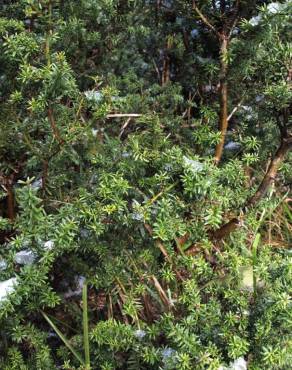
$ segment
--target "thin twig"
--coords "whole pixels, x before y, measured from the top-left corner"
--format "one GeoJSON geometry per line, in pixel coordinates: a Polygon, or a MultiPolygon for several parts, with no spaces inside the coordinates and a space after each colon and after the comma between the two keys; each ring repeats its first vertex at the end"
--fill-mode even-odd
{"type": "Polygon", "coordinates": [[[227,119],[228,122],[236,112],[241,106],[243,102],[244,98],[242,98],[240,102],[235,106],[229,115],[227,119]]]}
{"type": "Polygon", "coordinates": [[[156,63],[154,58],[152,59],[153,61],[154,67],[156,71],[158,78],[159,83],[161,80],[160,72],[158,67],[156,63]]]}
{"type": "Polygon", "coordinates": [[[161,286],[159,282],[155,276],[153,275],[152,274],[151,278],[158,293],[161,299],[161,300],[166,307],[169,308],[174,305],[173,304],[173,303],[169,301],[169,300],[165,292],[161,286]]]}
{"type": "Polygon", "coordinates": [[[228,37],[230,38],[235,27],[239,20],[238,11],[239,13],[239,6],[240,0],[236,0],[236,2],[234,8],[234,16],[232,20],[231,21],[231,25],[229,30],[228,37]]]}
{"type": "Polygon", "coordinates": [[[105,117],[108,118],[114,118],[131,117],[141,117],[142,115],[143,114],[129,113],[117,113],[113,114],[109,114],[105,117]]]}
{"type": "Polygon", "coordinates": [[[197,6],[195,0],[193,0],[193,10],[195,10],[195,11],[208,28],[214,32],[218,38],[220,38],[220,34],[216,29],[204,15],[197,6]]]}
{"type": "Polygon", "coordinates": [[[49,106],[48,111],[48,117],[51,128],[52,129],[54,138],[57,140],[60,145],[63,145],[64,143],[64,141],[60,134],[54,118],[53,110],[51,106],[49,106]]]}
{"type": "Polygon", "coordinates": [[[129,117],[124,124],[121,129],[119,136],[119,138],[121,138],[125,130],[130,122],[132,118],[133,117],[129,117]]]}

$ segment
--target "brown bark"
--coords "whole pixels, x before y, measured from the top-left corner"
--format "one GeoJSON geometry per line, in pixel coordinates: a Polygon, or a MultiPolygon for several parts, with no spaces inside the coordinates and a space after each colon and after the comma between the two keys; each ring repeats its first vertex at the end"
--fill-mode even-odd
{"type": "Polygon", "coordinates": [[[215,152],[215,158],[214,158],[216,165],[220,162],[223,152],[226,134],[228,126],[228,89],[227,78],[228,64],[226,59],[227,55],[228,43],[228,38],[223,34],[221,38],[220,53],[220,85],[219,89],[220,99],[220,113],[219,120],[220,140],[216,147],[215,152]]]}
{"type": "Polygon", "coordinates": [[[222,239],[229,235],[230,235],[231,232],[235,231],[240,224],[240,222],[238,218],[234,218],[232,219],[218,229],[219,230],[214,231],[212,235],[211,236],[213,239],[218,240],[222,239]]]}
{"type": "Polygon", "coordinates": [[[15,218],[15,204],[14,199],[13,184],[11,180],[9,179],[6,184],[7,194],[7,213],[8,217],[12,222],[15,218]]]}
{"type": "MultiPolygon", "coordinates": [[[[164,257],[166,261],[172,265],[173,263],[172,259],[167,252],[167,250],[159,239],[156,239],[155,241],[155,245],[158,247],[164,257]]],[[[150,225],[145,223],[144,226],[145,228],[151,236],[153,235],[153,231],[150,225]]],[[[184,280],[182,276],[178,270],[174,269],[175,272],[179,280],[182,281],[184,280]]]]}
{"type": "Polygon", "coordinates": [[[163,86],[169,82],[170,78],[170,61],[169,50],[171,49],[172,45],[172,38],[170,37],[168,37],[166,47],[164,59],[163,63],[163,67],[161,81],[162,86],[163,86]]]}
{"type": "Polygon", "coordinates": [[[165,306],[166,306],[169,310],[172,305],[167,296],[165,292],[161,286],[159,282],[153,274],[151,278],[158,293],[161,299],[161,300],[165,306]]]}
{"type": "MultiPolygon", "coordinates": [[[[243,213],[245,214],[249,208],[255,206],[266,194],[270,186],[274,181],[276,177],[279,168],[285,157],[292,148],[292,136],[287,138],[282,138],[281,143],[274,156],[255,194],[248,200],[243,208],[243,213]]],[[[230,235],[236,228],[240,226],[240,222],[239,218],[233,218],[228,222],[212,233],[211,237],[214,239],[219,240],[224,238],[230,235]]]]}
{"type": "Polygon", "coordinates": [[[48,117],[51,128],[52,129],[54,138],[57,140],[60,145],[64,144],[64,140],[61,137],[55,121],[52,107],[50,106],[49,105],[48,112],[48,117]]]}
{"type": "Polygon", "coordinates": [[[162,86],[164,86],[169,82],[170,72],[170,65],[169,56],[166,55],[164,58],[163,64],[162,79],[162,83],[161,81],[162,86]]]}
{"type": "Polygon", "coordinates": [[[274,181],[276,177],[278,170],[286,155],[292,147],[292,138],[283,138],[279,147],[276,152],[274,157],[271,161],[267,171],[264,177],[255,194],[248,201],[246,206],[249,207],[254,206],[267,192],[270,186],[274,181]]]}

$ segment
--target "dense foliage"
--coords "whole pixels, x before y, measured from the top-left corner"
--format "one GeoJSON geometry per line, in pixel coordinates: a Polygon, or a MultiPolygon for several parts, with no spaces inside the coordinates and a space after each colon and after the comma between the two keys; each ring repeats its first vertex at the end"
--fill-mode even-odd
{"type": "Polygon", "coordinates": [[[292,362],[291,307],[292,268],[291,264],[292,216],[290,187],[292,182],[291,85],[292,72],[291,27],[292,1],[278,2],[241,0],[199,1],[181,0],[2,0],[0,7],[0,131],[0,368],[4,370],[79,369],[217,369],[288,369],[292,362]]]}

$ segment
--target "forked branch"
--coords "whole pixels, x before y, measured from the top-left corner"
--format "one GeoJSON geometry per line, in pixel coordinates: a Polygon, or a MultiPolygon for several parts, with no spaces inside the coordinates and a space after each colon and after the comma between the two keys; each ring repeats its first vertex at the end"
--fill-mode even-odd
{"type": "MultiPolygon", "coordinates": [[[[278,172],[279,168],[286,156],[292,148],[292,136],[288,137],[282,137],[280,145],[277,150],[273,158],[270,163],[268,168],[257,190],[253,196],[247,201],[243,208],[243,214],[247,213],[248,209],[255,206],[266,194],[269,188],[275,180],[276,176],[278,172]]],[[[228,222],[212,233],[211,237],[214,239],[219,240],[229,236],[231,232],[232,232],[239,227],[241,223],[239,218],[233,218],[228,222]]]]}
{"type": "Polygon", "coordinates": [[[214,32],[217,37],[220,38],[220,34],[219,33],[216,29],[207,18],[201,11],[198,7],[195,0],[193,0],[193,9],[198,15],[202,21],[210,30],[214,32]]]}

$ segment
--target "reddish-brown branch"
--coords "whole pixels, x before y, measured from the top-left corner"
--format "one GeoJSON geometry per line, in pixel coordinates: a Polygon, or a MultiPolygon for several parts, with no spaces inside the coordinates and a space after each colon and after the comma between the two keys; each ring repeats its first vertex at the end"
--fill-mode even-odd
{"type": "MultiPolygon", "coordinates": [[[[266,194],[268,190],[271,185],[275,180],[278,170],[285,157],[292,148],[292,137],[287,138],[282,138],[281,143],[274,156],[255,194],[248,200],[243,208],[243,213],[246,213],[248,209],[256,205],[266,194]]],[[[212,233],[211,237],[218,240],[222,239],[230,235],[236,228],[240,226],[240,222],[239,218],[233,218],[228,222],[212,233]]]]}
{"type": "Polygon", "coordinates": [[[171,49],[172,43],[170,36],[167,41],[166,49],[163,63],[162,78],[161,82],[162,86],[163,86],[169,82],[170,78],[170,63],[169,50],[171,49]]]}
{"type": "Polygon", "coordinates": [[[235,231],[240,224],[240,222],[238,218],[234,218],[232,219],[222,226],[217,230],[212,233],[211,237],[216,240],[220,240],[226,237],[231,234],[231,232],[235,231]]]}
{"type": "Polygon", "coordinates": [[[161,286],[159,282],[155,276],[153,275],[152,274],[151,278],[158,293],[161,299],[161,300],[165,306],[166,306],[169,310],[172,305],[172,304],[169,300],[165,292],[161,286]]]}
{"type": "Polygon", "coordinates": [[[220,113],[219,120],[220,140],[216,147],[215,152],[215,158],[214,158],[216,165],[220,162],[223,152],[226,134],[228,126],[228,91],[227,76],[228,66],[226,58],[227,57],[228,39],[224,34],[221,38],[220,53],[220,86],[219,90],[220,98],[220,113]]]}
{"type": "MultiPolygon", "coordinates": [[[[170,257],[162,243],[158,240],[156,240],[155,243],[157,247],[158,247],[165,258],[169,263],[172,263],[172,261],[170,257]]],[[[148,231],[149,235],[153,235],[153,231],[150,225],[148,224],[144,224],[146,230],[148,231]]]]}
{"type": "MultiPolygon", "coordinates": [[[[220,100],[219,128],[220,132],[220,140],[216,147],[215,152],[215,156],[214,160],[217,165],[222,157],[226,134],[228,126],[228,86],[227,81],[228,65],[227,58],[228,46],[232,33],[232,31],[236,25],[238,21],[238,17],[239,5],[240,0],[236,0],[234,7],[232,10],[233,16],[231,19],[231,25],[228,21],[223,22],[222,26],[222,30],[220,33],[210,21],[201,11],[198,7],[195,0],[193,0],[193,9],[197,14],[205,25],[216,35],[220,43],[220,86],[219,90],[220,100]]],[[[226,14],[225,1],[223,0],[220,3],[220,9],[222,14],[226,14]]],[[[216,5],[213,1],[213,5],[216,9],[216,5]]]]}
{"type": "Polygon", "coordinates": [[[49,106],[48,111],[48,117],[51,128],[52,129],[54,138],[57,140],[60,145],[62,145],[64,144],[64,140],[62,138],[60,134],[54,118],[53,110],[51,106],[49,106]]]}
{"type": "MultiPolygon", "coordinates": [[[[167,251],[162,242],[158,239],[156,239],[155,242],[155,244],[159,249],[163,255],[166,261],[172,265],[173,263],[173,262],[167,251]]],[[[145,223],[144,226],[145,228],[151,236],[153,235],[153,231],[150,225],[145,223]]],[[[184,280],[181,274],[178,270],[174,269],[175,272],[179,280],[182,281],[184,280]]]]}
{"type": "Polygon", "coordinates": [[[10,181],[9,180],[6,184],[7,196],[7,213],[8,217],[12,222],[15,218],[15,204],[14,200],[13,183],[10,181]]]}
{"type": "Polygon", "coordinates": [[[201,19],[204,24],[218,36],[216,37],[220,37],[219,33],[216,29],[211,23],[200,10],[197,6],[195,0],[193,0],[193,9],[198,15],[201,19]]]}
{"type": "Polygon", "coordinates": [[[15,219],[15,203],[13,187],[15,179],[15,175],[17,174],[18,170],[15,171],[15,172],[7,176],[1,175],[0,176],[1,185],[2,185],[6,192],[6,213],[8,218],[12,221],[15,219]]]}
{"type": "Polygon", "coordinates": [[[264,177],[255,194],[251,197],[247,203],[247,207],[251,207],[258,203],[258,202],[267,192],[270,186],[274,181],[276,177],[278,170],[286,155],[292,147],[292,138],[283,138],[280,145],[275,154],[273,159],[271,161],[267,171],[264,177]]]}

